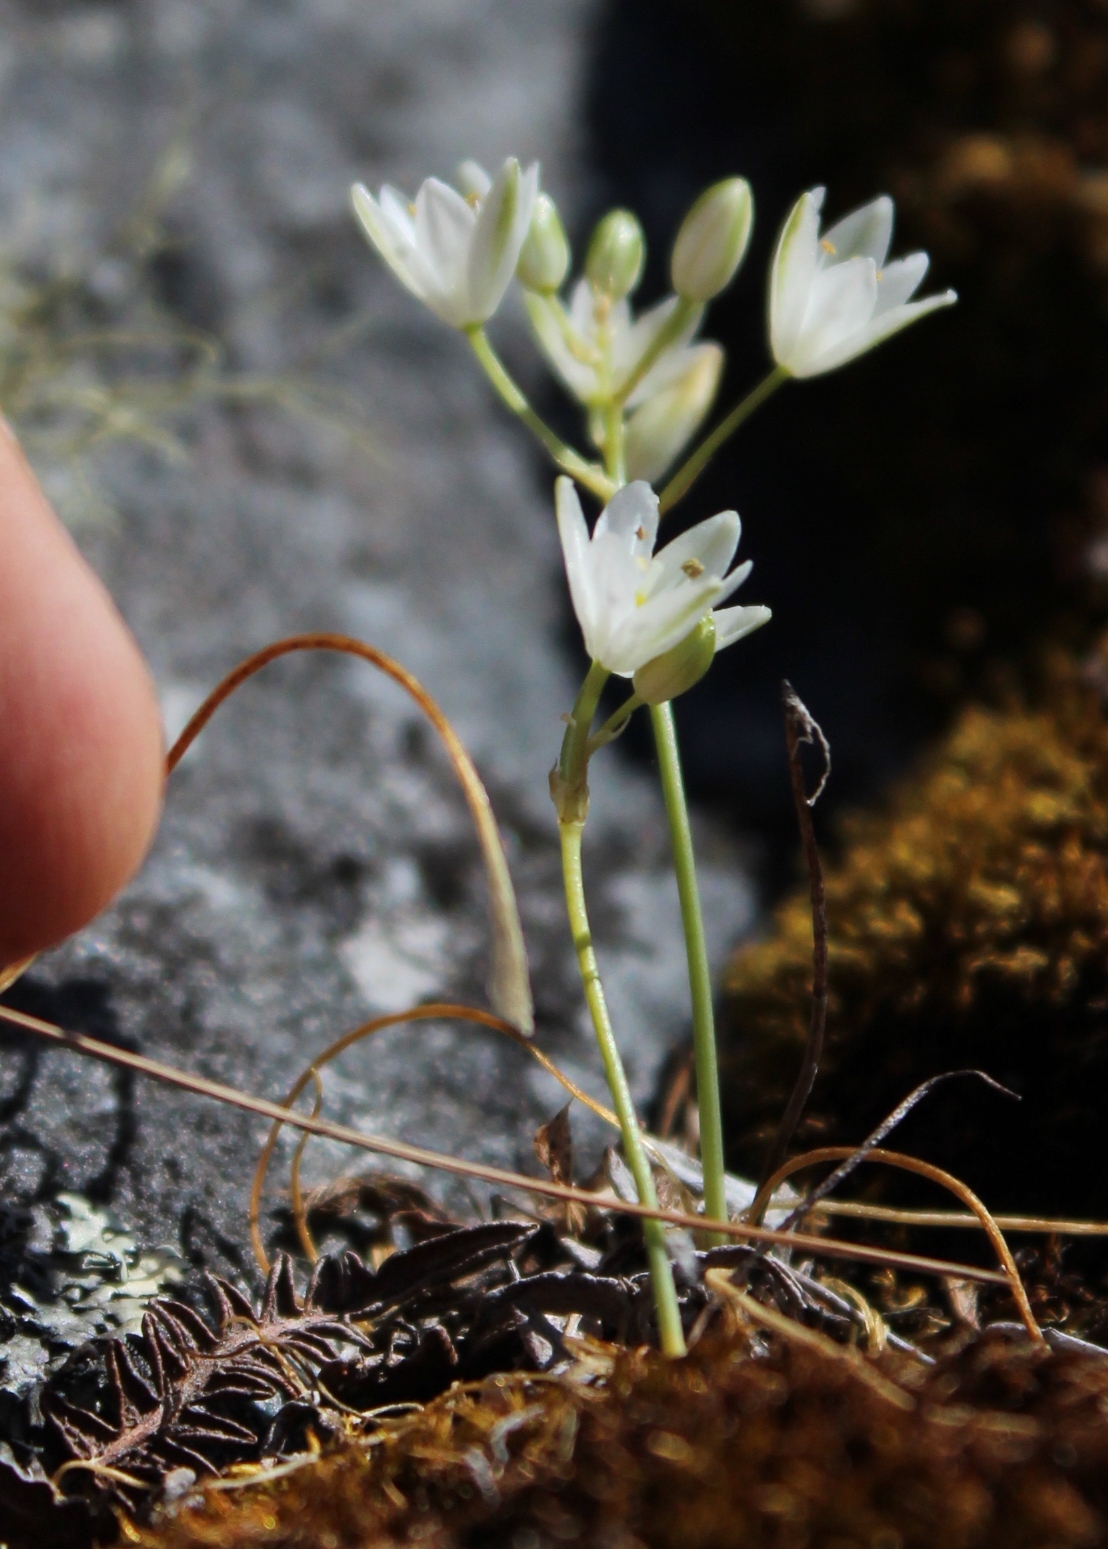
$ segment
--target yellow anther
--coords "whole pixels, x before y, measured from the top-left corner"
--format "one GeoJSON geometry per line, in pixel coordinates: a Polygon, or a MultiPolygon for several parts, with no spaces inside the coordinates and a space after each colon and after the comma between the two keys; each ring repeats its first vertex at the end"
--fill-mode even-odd
{"type": "Polygon", "coordinates": [[[635,534],[636,539],[640,541],[644,541],[646,537],[646,532],[644,527],[640,524],[637,528],[635,534]]]}
{"type": "Polygon", "coordinates": [[[837,252],[836,246],[827,239],[824,238],[820,240],[820,247],[831,256],[836,256],[837,252]]]}
{"type": "Polygon", "coordinates": [[[681,568],[686,575],[691,579],[696,579],[704,573],[705,568],[702,562],[701,562],[693,556],[682,563],[681,568]]]}

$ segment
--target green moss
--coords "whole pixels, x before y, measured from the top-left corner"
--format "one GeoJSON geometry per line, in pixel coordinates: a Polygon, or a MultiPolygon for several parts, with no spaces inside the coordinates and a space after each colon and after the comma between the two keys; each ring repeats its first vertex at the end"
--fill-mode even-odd
{"type": "MultiPolygon", "coordinates": [[[[826,1055],[795,1146],[857,1141],[920,1081],[941,1071],[977,1066],[1024,1094],[1019,1106],[969,1083],[936,1095],[899,1132],[900,1141],[961,1174],[995,1206],[1104,1213],[1101,1137],[1108,1098],[1108,727],[1095,696],[1071,666],[1055,665],[1042,709],[967,709],[921,771],[896,791],[884,812],[844,823],[842,857],[827,874],[830,990],[826,1055]]],[[[733,1163],[756,1173],[796,1073],[807,1030],[811,977],[811,924],[806,890],[783,903],[769,938],[740,952],[729,966],[723,1071],[733,1163]]]]}
{"type": "Polygon", "coordinates": [[[912,1391],[906,1408],[875,1389],[846,1361],[772,1340],[769,1355],[752,1360],[745,1337],[716,1333],[678,1363],[645,1350],[621,1352],[596,1386],[494,1377],[470,1392],[458,1389],[367,1442],[352,1439],[280,1481],[242,1489],[211,1488],[149,1529],[127,1527],[126,1540],[151,1549],[386,1549],[414,1543],[440,1549],[551,1549],[564,1542],[599,1549],[933,1549],[1089,1545],[1099,1541],[1108,1500],[1108,1430],[1102,1408],[1108,1398],[1108,1366],[1095,1358],[1050,1355],[1023,1344],[988,1339],[928,1369],[882,1356],[883,1373],[912,1391]]]}

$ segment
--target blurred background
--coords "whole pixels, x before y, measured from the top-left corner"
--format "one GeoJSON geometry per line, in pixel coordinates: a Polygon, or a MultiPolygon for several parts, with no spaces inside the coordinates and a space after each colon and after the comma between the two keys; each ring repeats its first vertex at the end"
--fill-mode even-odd
{"type": "MultiPolygon", "coordinates": [[[[826,182],[831,218],[882,191],[897,198],[895,249],[932,252],[931,288],[957,287],[960,304],[837,375],[787,388],[733,442],[682,509],[684,521],[737,505],[755,570],[743,599],[770,603],[775,619],[678,705],[717,968],[796,872],[778,685],[788,675],[829,734],[836,762],[820,832],[834,846],[836,809],[871,801],[974,700],[1001,707],[1035,686],[1048,645],[1088,662],[1103,617],[1108,571],[1108,6],[1092,0],[477,0],[0,0],[0,401],[153,662],[171,734],[234,661],[281,633],[328,627],[365,636],[419,673],[476,754],[510,841],[534,966],[542,1043],[579,1079],[600,1090],[566,939],[546,775],[583,661],[552,528],[549,471],[478,380],[462,343],[402,293],[366,248],[347,213],[347,185],[450,175],[461,156],[539,158],[580,254],[596,216],[618,202],[640,213],[651,249],[641,302],[663,292],[671,233],[706,182],[739,171],[753,183],[758,223],[744,269],[705,327],[728,349],[723,405],[764,373],[764,279],[778,224],[800,189],[826,182]]],[[[274,1096],[323,1044],[366,1016],[437,993],[481,997],[484,901],[464,808],[431,741],[393,694],[344,666],[315,660],[278,666],[227,709],[180,771],[153,861],[117,909],[39,966],[11,998],[39,1012],[274,1096]]],[[[119,1081],[0,1033],[0,1192],[31,1204],[76,1187],[195,1261],[245,1269],[243,1200],[260,1133],[239,1118],[119,1081]]],[[[649,1102],[688,1022],[676,903],[646,739],[632,730],[597,777],[589,853],[597,935],[639,1098],[649,1102]]],[[[387,1035],[344,1068],[327,1101],[335,1118],[516,1164],[559,1099],[513,1052],[444,1028],[387,1035]]],[[[561,428],[579,429],[542,378],[516,311],[495,323],[503,353],[561,428]]],[[[320,1148],[314,1177],[350,1165],[320,1148]]]]}

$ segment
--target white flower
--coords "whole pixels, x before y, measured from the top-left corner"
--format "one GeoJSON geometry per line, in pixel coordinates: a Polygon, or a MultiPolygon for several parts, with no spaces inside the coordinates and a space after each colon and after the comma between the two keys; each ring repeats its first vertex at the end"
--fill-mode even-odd
{"type": "MultiPolygon", "coordinates": [[[[571,597],[589,655],[609,671],[627,677],[680,642],[706,616],[741,585],[752,568],[749,561],[726,574],[738,545],[741,527],[737,513],[728,510],[698,524],[653,555],[659,519],[658,498],[648,484],[638,480],[621,488],[604,509],[590,538],[575,486],[564,476],[556,482],[556,511],[571,597]]],[[[769,620],[769,609],[733,607],[713,613],[718,650],[769,620]]]]}
{"type": "Polygon", "coordinates": [[[539,171],[537,162],[522,172],[515,158],[508,158],[492,182],[476,163],[464,163],[460,175],[467,197],[434,177],[424,181],[412,205],[395,188],[386,185],[376,200],[361,183],[352,188],[352,206],[363,230],[402,284],[451,326],[462,329],[482,324],[495,312],[511,280],[528,231],[538,189],[539,171]]]}
{"type": "Polygon", "coordinates": [[[625,458],[628,477],[652,482],[661,476],[699,428],[715,397],[725,356],[717,343],[703,342],[665,351],[630,398],[634,408],[625,427],[625,458]]]}
{"type": "MultiPolygon", "coordinates": [[[[599,297],[586,278],[573,288],[568,309],[556,298],[527,293],[524,298],[536,338],[548,361],[573,395],[585,406],[606,402],[612,390],[628,380],[680,304],[677,296],[668,297],[635,319],[626,298],[613,303],[599,297]],[[610,352],[610,368],[606,358],[606,342],[610,352]]],[[[692,338],[700,321],[701,309],[695,309],[669,349],[681,348],[692,338]]],[[[630,407],[651,394],[651,378],[669,354],[666,350],[630,397],[630,407]]]]}
{"type": "Polygon", "coordinates": [[[895,211],[891,199],[882,196],[850,214],[820,237],[819,220],[825,189],[817,188],[801,195],[782,230],[772,268],[769,305],[771,349],[777,364],[796,377],[812,377],[842,365],[933,310],[953,303],[958,298],[953,290],[911,302],[930,265],[927,253],[919,252],[886,264],[895,211]]]}

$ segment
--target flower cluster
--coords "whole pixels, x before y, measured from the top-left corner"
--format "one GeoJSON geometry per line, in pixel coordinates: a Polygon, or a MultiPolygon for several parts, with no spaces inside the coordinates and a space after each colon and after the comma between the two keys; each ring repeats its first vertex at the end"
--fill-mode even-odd
{"type": "MultiPolygon", "coordinates": [[[[459,167],[459,189],[428,178],[411,203],[389,185],[375,199],[362,184],[353,189],[354,210],[368,238],[404,285],[449,325],[479,335],[517,276],[536,343],[560,382],[585,410],[593,446],[610,455],[614,414],[618,416],[617,478],[589,484],[616,492],[589,538],[576,493],[565,480],[558,485],[557,510],[571,593],[590,655],[613,672],[631,675],[678,644],[747,573],[749,565],[725,578],[738,536],[738,516],[724,512],[653,555],[659,505],[648,485],[664,476],[696,434],[714,403],[725,363],[720,345],[697,337],[708,302],[730,284],[745,257],[754,216],[750,187],[738,176],[714,184],[695,201],[676,236],[670,259],[672,293],[636,316],[631,300],[643,272],[646,240],[632,213],[614,209],[599,223],[588,246],[583,273],[564,299],[560,293],[571,266],[570,246],[554,200],[539,187],[539,169],[508,158],[493,178],[472,160],[459,167]],[[721,568],[724,532],[735,536],[721,568]]],[[[923,316],[956,300],[952,291],[913,300],[929,265],[924,252],[887,262],[893,227],[893,201],[879,197],[821,233],[822,187],[802,194],[782,228],[770,275],[768,334],[778,379],[815,377],[843,365],[923,316]]],[[[715,613],[715,648],[729,644],[770,618],[768,609],[754,607],[715,613]]],[[[575,474],[585,465],[579,458],[562,465],[575,474]]]]}
{"type": "MultiPolygon", "coordinates": [[[[367,236],[403,284],[448,324],[464,332],[502,402],[537,436],[562,473],[555,486],[556,515],[570,593],[591,664],[567,724],[550,788],[558,814],[567,907],[583,985],[640,1201],[655,1208],[658,1200],[592,950],[581,863],[581,836],[589,808],[589,761],[643,705],[649,707],[672,842],[688,960],[706,1217],[721,1222],[728,1215],[708,956],[671,702],[708,672],[717,651],[743,638],[770,620],[767,606],[723,606],[750,574],[751,561],[733,567],[741,529],[737,512],[726,510],[694,525],[656,552],[660,520],[744,420],[783,382],[833,371],[955,297],[949,292],[914,300],[929,265],[926,253],[888,262],[893,222],[892,200],[879,197],[821,233],[822,187],[801,194],[778,239],[769,284],[770,372],[671,473],[712,409],[725,364],[721,346],[699,336],[707,306],[738,274],[750,240],[754,204],[747,181],[733,176],[706,189],[687,212],[670,252],[671,294],[637,314],[632,303],[645,267],[646,237],[631,211],[610,210],[592,232],[581,273],[564,294],[573,261],[556,203],[539,186],[539,169],[507,159],[494,178],[473,161],[461,164],[458,189],[429,178],[411,204],[387,185],[376,200],[361,184],[352,191],[355,211],[367,236]],[[535,341],[555,375],[582,408],[595,460],[563,442],[537,414],[492,347],[483,327],[503,300],[513,276],[518,279],[535,341]],[[632,680],[632,692],[596,732],[593,727],[605,686],[613,677],[632,680]],[[590,534],[577,486],[596,496],[603,506],[590,534]],[[659,494],[651,485],[670,474],[659,494]]],[[[683,1354],[685,1342],[664,1232],[655,1220],[643,1225],[661,1343],[668,1355],[683,1354]]]]}

